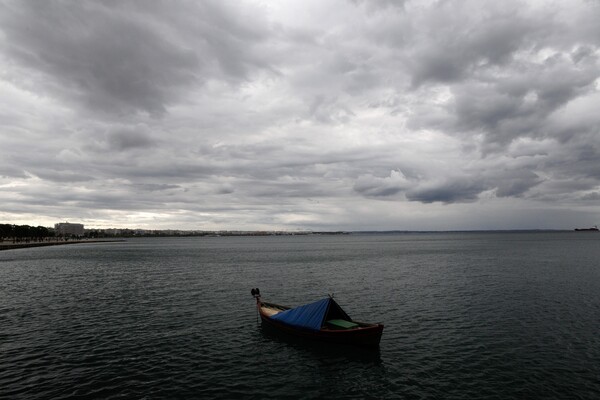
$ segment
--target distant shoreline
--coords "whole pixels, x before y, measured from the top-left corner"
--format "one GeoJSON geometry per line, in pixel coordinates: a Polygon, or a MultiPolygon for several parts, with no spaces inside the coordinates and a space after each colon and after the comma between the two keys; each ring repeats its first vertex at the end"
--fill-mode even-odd
{"type": "Polygon", "coordinates": [[[0,251],[7,250],[26,248],[39,247],[52,246],[73,244],[90,243],[102,243],[123,242],[126,240],[122,239],[116,239],[98,240],[81,240],[59,241],[40,242],[18,243],[4,243],[0,242],[0,251]]]}
{"type": "Polygon", "coordinates": [[[94,239],[82,240],[57,241],[18,243],[12,243],[0,242],[0,251],[25,248],[88,243],[105,243],[124,242],[132,238],[179,238],[202,237],[210,238],[215,237],[241,237],[264,236],[308,236],[331,235],[384,235],[429,234],[477,234],[512,233],[564,233],[568,232],[581,233],[575,230],[557,229],[524,229],[520,230],[459,230],[437,231],[404,231],[400,230],[382,231],[317,231],[305,233],[285,232],[287,233],[278,232],[274,233],[259,231],[261,232],[248,231],[250,232],[221,232],[212,234],[194,235],[176,235],[154,236],[130,236],[119,238],[94,239]]]}

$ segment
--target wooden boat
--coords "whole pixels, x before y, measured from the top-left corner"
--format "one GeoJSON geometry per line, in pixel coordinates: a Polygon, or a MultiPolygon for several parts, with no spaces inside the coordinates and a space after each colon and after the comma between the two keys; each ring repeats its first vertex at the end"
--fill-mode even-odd
{"type": "Polygon", "coordinates": [[[365,323],[352,320],[331,296],[315,302],[294,308],[262,301],[259,289],[252,289],[251,293],[255,297],[258,310],[262,323],[279,331],[304,338],[334,343],[371,347],[378,347],[385,325],[377,323],[365,323]]]}

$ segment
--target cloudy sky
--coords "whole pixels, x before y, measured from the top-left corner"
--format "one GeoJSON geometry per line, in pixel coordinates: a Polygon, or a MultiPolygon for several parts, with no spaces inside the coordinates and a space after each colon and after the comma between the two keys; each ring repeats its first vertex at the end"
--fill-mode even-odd
{"type": "Polygon", "coordinates": [[[210,229],[416,230],[570,228],[600,224],[600,1],[542,1],[334,1],[1,1],[0,6],[0,222],[50,226],[59,221],[81,222],[90,227],[210,229]]]}

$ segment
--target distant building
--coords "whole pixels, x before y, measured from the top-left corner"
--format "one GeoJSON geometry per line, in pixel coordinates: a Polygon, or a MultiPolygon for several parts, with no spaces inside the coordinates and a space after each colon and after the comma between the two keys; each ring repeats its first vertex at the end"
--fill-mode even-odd
{"type": "Polygon", "coordinates": [[[65,222],[66,223],[59,223],[55,224],[55,234],[58,236],[64,236],[62,237],[71,236],[84,236],[84,224],[69,223],[65,222]]]}

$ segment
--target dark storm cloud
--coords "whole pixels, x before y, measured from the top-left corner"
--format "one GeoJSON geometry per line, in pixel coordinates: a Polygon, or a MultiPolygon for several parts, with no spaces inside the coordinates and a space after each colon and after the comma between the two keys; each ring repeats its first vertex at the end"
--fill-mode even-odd
{"type": "Polygon", "coordinates": [[[104,3],[78,2],[67,5],[54,1],[44,2],[16,2],[8,5],[9,13],[3,13],[2,24],[6,39],[6,53],[26,67],[58,79],[55,86],[46,89],[84,102],[91,108],[114,112],[133,112],[141,110],[154,114],[165,113],[165,106],[173,101],[178,89],[194,82],[194,70],[198,68],[200,62],[193,53],[168,41],[160,31],[153,30],[141,20],[125,13],[114,12],[104,3]]]}
{"type": "Polygon", "coordinates": [[[357,179],[353,189],[357,192],[370,197],[387,197],[396,195],[403,192],[407,189],[414,185],[414,183],[409,181],[401,171],[394,170],[390,172],[390,176],[382,178],[371,175],[363,175],[357,179]]]}
{"type": "Polygon", "coordinates": [[[596,79],[599,75],[595,67],[578,68],[567,59],[533,67],[526,73],[515,71],[512,78],[495,78],[490,82],[466,83],[455,87],[452,91],[455,101],[451,106],[452,119],[446,128],[458,132],[484,132],[487,143],[491,145],[506,145],[516,138],[525,136],[538,137],[547,135],[546,118],[565,104],[591,90],[596,79]]]}
{"type": "Polygon", "coordinates": [[[484,12],[481,19],[474,18],[467,10],[460,10],[461,5],[450,2],[439,2],[435,13],[429,16],[429,24],[424,27],[429,40],[411,54],[411,73],[413,87],[429,82],[449,83],[462,80],[481,69],[486,69],[505,64],[511,60],[515,51],[532,39],[532,35],[542,34],[542,26],[532,24],[520,16],[517,8],[513,8],[510,4],[502,11],[492,18],[484,12]]]}
{"type": "Polygon", "coordinates": [[[129,130],[131,131],[124,130],[126,131],[118,131],[108,134],[107,141],[110,150],[115,151],[122,151],[140,148],[147,148],[156,145],[155,141],[147,135],[142,132],[129,130]]]}
{"type": "Polygon", "coordinates": [[[0,176],[8,178],[27,178],[27,176],[23,170],[19,168],[14,167],[7,165],[0,165],[0,176]]]}
{"type": "Polygon", "coordinates": [[[398,8],[403,9],[405,4],[409,0],[382,0],[374,2],[366,0],[350,0],[350,2],[366,7],[370,10],[384,11],[389,8],[398,8]]]}
{"type": "Polygon", "coordinates": [[[146,179],[162,180],[169,179],[179,182],[190,180],[194,181],[205,178],[215,171],[215,167],[207,163],[184,163],[176,161],[156,159],[157,160],[140,160],[136,159],[128,163],[107,165],[104,169],[111,175],[115,176],[124,177],[134,181],[146,179]]]}
{"type": "Polygon", "coordinates": [[[342,104],[339,104],[336,99],[329,99],[322,95],[316,95],[313,100],[308,111],[309,117],[314,119],[319,122],[327,124],[335,123],[336,124],[349,122],[351,118],[355,115],[350,109],[342,104]]]}
{"type": "Polygon", "coordinates": [[[600,192],[593,192],[582,196],[581,198],[582,200],[591,201],[600,201],[600,192]]]}
{"type": "Polygon", "coordinates": [[[299,2],[143,1],[51,1],[5,1],[0,10],[0,216],[39,215],[48,220],[70,215],[107,223],[115,220],[197,228],[199,224],[256,227],[381,227],[474,228],[530,224],[543,214],[546,221],[564,222],[569,217],[588,218],[600,189],[600,122],[598,85],[600,81],[600,6],[593,2],[551,3],[508,0],[500,3],[488,0],[371,2],[363,1],[299,2]],[[470,218],[474,203],[482,210],[478,218],[470,218]],[[546,211],[528,214],[541,203],[546,211]]]}
{"type": "Polygon", "coordinates": [[[400,171],[392,171],[390,177],[380,178],[372,176],[360,176],[354,186],[354,190],[362,195],[375,198],[397,198],[396,195],[403,194],[408,200],[426,203],[440,202],[448,204],[453,203],[471,202],[477,199],[482,192],[489,190],[495,190],[495,195],[499,197],[521,197],[532,188],[544,182],[539,176],[530,170],[531,166],[501,170],[500,171],[492,169],[480,173],[472,172],[464,172],[471,177],[454,178],[446,177],[442,180],[433,178],[429,179],[407,179],[400,171]]]}
{"type": "Polygon", "coordinates": [[[168,184],[134,184],[133,187],[139,190],[144,191],[148,191],[153,192],[158,191],[162,191],[174,189],[179,189],[182,187],[178,185],[168,184]]]}
{"type": "Polygon", "coordinates": [[[165,113],[168,106],[185,98],[186,90],[211,78],[245,79],[249,65],[260,63],[248,50],[252,42],[260,39],[260,31],[247,21],[227,15],[230,11],[215,2],[185,2],[180,4],[189,8],[172,7],[166,2],[95,2],[89,1],[67,2],[54,0],[45,2],[8,2],[3,6],[0,20],[5,37],[2,44],[6,55],[31,73],[37,87],[75,102],[83,102],[93,113],[100,110],[121,115],[142,110],[157,117],[165,113]]]}
{"type": "Polygon", "coordinates": [[[477,200],[479,194],[487,188],[483,182],[466,178],[447,180],[440,183],[433,183],[421,186],[413,190],[409,190],[406,194],[408,200],[426,203],[440,202],[444,203],[467,202],[471,202],[477,200]]]}
{"type": "Polygon", "coordinates": [[[38,170],[36,171],[32,171],[36,176],[42,179],[54,182],[70,183],[91,181],[95,179],[94,177],[89,175],[76,173],[60,171],[44,170],[38,170]]]}
{"type": "MultiPolygon", "coordinates": [[[[577,27],[570,26],[575,22],[562,20],[559,12],[529,10],[520,3],[508,3],[493,14],[482,13],[480,19],[474,18],[460,4],[442,3],[431,18],[440,18],[439,12],[450,11],[440,25],[431,25],[426,33],[428,41],[416,47],[411,76],[414,85],[443,83],[448,85],[452,99],[434,113],[416,115],[410,119],[411,126],[433,128],[462,135],[483,134],[485,141],[484,151],[501,151],[517,137],[538,137],[548,135],[553,130],[546,123],[549,116],[570,102],[595,90],[595,83],[600,75],[600,70],[597,56],[600,37],[587,36],[583,43],[577,27]]],[[[600,16],[598,7],[590,7],[591,15],[577,15],[584,27],[596,16],[600,16]]],[[[554,132],[553,136],[559,136],[567,133],[554,132]]]]}
{"type": "Polygon", "coordinates": [[[573,178],[588,179],[592,182],[598,182],[600,179],[600,138],[595,141],[590,140],[586,143],[581,143],[577,142],[572,146],[564,145],[569,151],[569,159],[553,159],[548,161],[543,167],[556,171],[557,177],[568,178],[573,178]]]}
{"type": "Polygon", "coordinates": [[[496,195],[499,197],[517,197],[521,196],[530,189],[535,186],[540,184],[543,180],[536,174],[530,170],[522,169],[523,170],[509,171],[501,173],[492,180],[497,187],[496,190],[496,195]]]}

